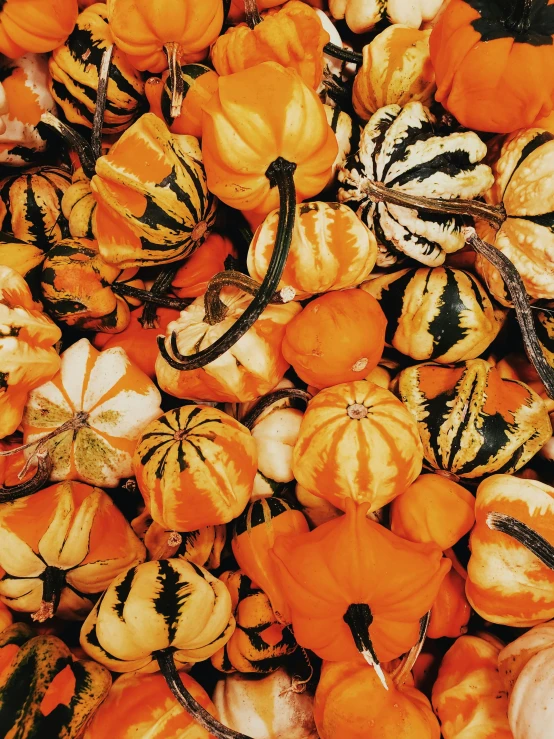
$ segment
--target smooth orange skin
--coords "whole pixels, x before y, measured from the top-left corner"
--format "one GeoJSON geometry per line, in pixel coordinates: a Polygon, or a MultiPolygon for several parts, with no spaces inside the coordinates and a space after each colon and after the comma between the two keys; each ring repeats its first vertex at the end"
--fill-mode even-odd
{"type": "Polygon", "coordinates": [[[177,310],[161,307],[157,308],[158,326],[152,329],[143,328],[139,320],[142,315],[143,307],[131,312],[129,324],[125,330],[117,334],[97,333],[92,340],[93,345],[98,349],[103,350],[118,346],[124,349],[132,363],[155,381],[155,364],[159,353],[156,339],[159,334],[165,332],[169,323],[178,318],[179,314],[177,310]]]}
{"type": "Polygon", "coordinates": [[[389,675],[385,673],[388,690],[383,688],[375,671],[365,663],[353,662],[324,662],[314,701],[314,716],[320,739],[440,739],[440,729],[427,698],[418,690],[408,685],[396,686],[389,675]]]}
{"type": "Polygon", "coordinates": [[[8,0],[3,5],[0,15],[0,52],[11,58],[18,58],[27,52],[42,53],[49,52],[64,42],[73,29],[78,15],[78,9],[77,0],[8,0]]]}
{"type": "Polygon", "coordinates": [[[382,356],[385,340],[386,319],[377,299],[361,290],[350,290],[330,292],[313,300],[287,325],[282,346],[283,355],[304,382],[319,389],[364,378],[376,367],[382,356]]]}
{"type": "Polygon", "coordinates": [[[471,612],[471,608],[465,594],[465,579],[452,568],[447,574],[443,581],[431,611],[431,616],[427,634],[429,638],[437,639],[442,637],[457,638],[466,632],[471,612]]]}
{"type": "MultiPolygon", "coordinates": [[[[94,715],[84,734],[82,739],[138,739],[146,734],[151,739],[214,739],[213,735],[196,723],[190,714],[180,707],[160,673],[146,674],[128,673],[120,676],[113,684],[108,696],[94,715]]],[[[179,674],[186,688],[193,696],[210,714],[217,716],[216,710],[209,697],[200,684],[182,670],[179,674]]]]}
{"type": "Polygon", "coordinates": [[[270,61],[219,79],[217,92],[204,107],[202,152],[209,190],[224,202],[232,207],[264,216],[279,206],[279,195],[277,187],[272,188],[266,172],[271,163],[281,157],[297,165],[294,175],[297,202],[317,194],[326,186],[339,148],[334,133],[328,123],[323,106],[315,92],[304,83],[296,71],[270,61]]]}
{"type": "Polygon", "coordinates": [[[214,275],[225,270],[225,260],[229,257],[237,258],[236,251],[230,239],[217,233],[211,233],[206,240],[186,261],[178,270],[172,282],[172,289],[179,298],[195,298],[204,294],[209,281],[214,275]]]}
{"type": "Polygon", "coordinates": [[[435,545],[409,543],[366,517],[367,507],[348,502],[345,515],[323,524],[310,533],[277,536],[272,552],[279,584],[289,606],[296,639],[300,645],[313,651],[323,659],[332,661],[361,660],[350,630],[343,618],[350,604],[368,604],[374,618],[368,630],[378,659],[383,662],[394,659],[410,649],[418,639],[419,620],[430,608],[451,565],[435,545]]]}
{"type": "Polygon", "coordinates": [[[265,61],[276,61],[284,66],[296,69],[306,84],[317,90],[322,78],[324,65],[323,50],[324,45],[329,42],[329,33],[324,30],[318,15],[310,6],[298,0],[291,0],[280,7],[269,11],[263,17],[263,21],[252,29],[245,24],[232,27],[223,35],[218,38],[212,48],[211,54],[214,67],[219,75],[228,75],[256,65],[265,61]]]}
{"type": "Polygon", "coordinates": [[[451,0],[435,26],[430,38],[431,59],[435,70],[437,85],[436,99],[450,111],[463,126],[476,130],[507,133],[532,125],[535,120],[549,115],[554,105],[554,45],[533,46],[529,44],[515,43],[513,38],[502,38],[484,42],[471,23],[481,15],[464,0],[451,0]]]}
{"type": "Polygon", "coordinates": [[[408,487],[404,493],[393,500],[390,511],[390,528],[397,535],[410,541],[436,543],[443,551],[452,547],[471,529],[475,521],[475,497],[460,485],[441,474],[422,474],[408,487]]]}

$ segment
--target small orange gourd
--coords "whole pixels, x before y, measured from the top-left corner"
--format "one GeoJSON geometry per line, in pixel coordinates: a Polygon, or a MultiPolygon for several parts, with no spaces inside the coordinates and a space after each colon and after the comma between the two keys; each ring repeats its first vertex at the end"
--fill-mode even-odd
{"type": "Polygon", "coordinates": [[[467,630],[467,626],[471,613],[471,608],[465,594],[465,579],[452,567],[445,577],[432,608],[427,634],[428,638],[437,639],[444,637],[456,638],[464,634],[467,630]]]}
{"type": "Polygon", "coordinates": [[[78,9],[77,0],[5,0],[0,7],[0,53],[12,58],[17,58],[28,52],[43,53],[51,51],[64,42],[73,29],[78,15],[78,9]]]}

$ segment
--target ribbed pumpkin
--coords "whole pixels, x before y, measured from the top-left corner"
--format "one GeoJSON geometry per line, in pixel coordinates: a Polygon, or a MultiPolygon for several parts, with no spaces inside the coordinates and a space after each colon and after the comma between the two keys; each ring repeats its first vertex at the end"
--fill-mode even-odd
{"type": "Polygon", "coordinates": [[[513,537],[492,527],[491,516],[496,513],[508,515],[522,522],[538,533],[552,545],[554,541],[552,521],[554,510],[554,488],[535,480],[521,479],[507,475],[494,475],[481,483],[477,491],[476,504],[476,524],[470,536],[471,557],[468,565],[467,596],[473,608],[489,621],[519,627],[532,626],[554,617],[554,571],[513,537]]]}
{"type": "Polygon", "coordinates": [[[243,511],[249,499],[256,471],[256,447],[248,429],[231,417],[215,408],[192,405],[186,405],[165,414],[146,427],[137,443],[133,464],[137,483],[154,521],[173,531],[193,531],[204,526],[227,523],[243,511]]]}
{"type": "Polygon", "coordinates": [[[107,587],[113,578],[130,566],[142,562],[146,557],[146,550],[109,496],[100,489],[74,482],[62,482],[22,499],[0,505],[0,566],[5,573],[0,581],[0,599],[14,610],[33,614],[33,619],[43,621],[55,615],[69,620],[82,620],[92,608],[97,596],[107,587]]]}
{"type": "Polygon", "coordinates": [[[35,285],[36,278],[40,276],[41,268],[45,255],[39,248],[21,241],[10,235],[0,233],[0,265],[13,269],[24,278],[30,284],[35,285]]]}
{"type": "Polygon", "coordinates": [[[123,269],[105,262],[101,256],[96,241],[84,239],[67,239],[56,244],[48,253],[43,265],[41,280],[41,287],[44,300],[45,310],[57,320],[80,329],[112,333],[118,333],[127,328],[131,319],[129,304],[137,303],[131,299],[122,297],[111,290],[113,284],[124,284],[144,289],[144,283],[136,277],[137,269],[123,269]]]}
{"type": "MultiPolygon", "coordinates": [[[[297,205],[295,222],[289,254],[278,288],[292,288],[295,292],[295,299],[300,300],[315,294],[356,286],[366,279],[373,268],[377,257],[377,244],[372,233],[347,206],[336,203],[315,202],[297,205]]],[[[255,233],[249,248],[247,260],[248,272],[255,280],[261,281],[266,275],[277,234],[279,210],[269,214],[255,233]]]]}
{"type": "Polygon", "coordinates": [[[468,624],[472,611],[465,593],[466,580],[455,569],[451,569],[445,577],[432,608],[427,634],[428,638],[437,639],[445,637],[456,638],[466,633],[468,624]]]}
{"type": "MultiPolygon", "coordinates": [[[[494,205],[502,203],[508,216],[497,232],[482,222],[479,228],[480,235],[510,259],[520,274],[528,294],[533,298],[552,298],[554,294],[554,261],[552,257],[553,236],[549,225],[554,205],[554,181],[550,164],[554,150],[554,135],[541,129],[532,128],[517,132],[508,138],[501,149],[500,156],[493,166],[494,184],[485,195],[488,202],[494,205]]],[[[476,267],[492,294],[502,303],[510,305],[510,296],[498,271],[479,254],[476,261],[476,267]]]]}
{"type": "Polygon", "coordinates": [[[305,3],[298,0],[291,0],[280,7],[268,10],[262,17],[260,22],[250,28],[246,23],[231,27],[217,39],[211,50],[211,59],[217,73],[222,76],[232,74],[266,61],[274,61],[286,67],[295,69],[309,87],[317,89],[321,81],[323,72],[323,48],[330,39],[315,10],[305,3]]]}
{"type": "Polygon", "coordinates": [[[416,360],[431,360],[444,364],[476,358],[483,353],[496,337],[502,325],[503,313],[494,307],[487,293],[472,273],[446,267],[406,269],[377,276],[362,284],[361,288],[377,299],[387,319],[386,342],[402,353],[416,360]]]}
{"type": "Polygon", "coordinates": [[[70,479],[104,487],[116,487],[120,479],[130,477],[132,473],[132,457],[138,436],[147,424],[160,415],[160,394],[152,381],[130,362],[125,352],[117,346],[100,354],[85,337],[68,348],[61,356],[61,369],[53,379],[32,391],[26,406],[22,425],[25,443],[35,446],[30,453],[43,449],[48,450],[53,462],[51,481],[70,479]]]}
{"type": "Polygon", "coordinates": [[[450,367],[445,367],[431,363],[422,363],[403,370],[398,377],[398,390],[403,402],[417,422],[426,460],[433,468],[447,471],[462,478],[477,478],[497,472],[515,472],[536,454],[551,436],[551,426],[545,403],[534,391],[522,382],[504,380],[493,366],[481,359],[475,359],[450,367]]]}
{"type": "MultiPolygon", "coordinates": [[[[91,660],[75,660],[70,650],[57,636],[47,635],[34,636],[30,633],[11,636],[9,628],[0,635],[0,648],[15,650],[15,655],[2,673],[0,688],[0,734],[5,737],[64,737],[68,739],[76,739],[80,736],[88,720],[105,698],[111,686],[111,675],[105,668],[91,660]]],[[[12,627],[14,631],[23,624],[12,627]]]]}
{"type": "Polygon", "coordinates": [[[20,57],[27,51],[42,53],[50,51],[63,42],[67,37],[73,28],[78,14],[77,0],[5,0],[0,9],[0,53],[12,58],[20,57]]]}
{"type": "Polygon", "coordinates": [[[106,155],[96,161],[96,173],[91,182],[92,191],[98,204],[96,212],[96,234],[102,256],[108,261],[125,267],[152,265],[175,261],[187,256],[202,243],[212,228],[215,216],[215,203],[206,186],[202,157],[197,141],[192,137],[178,137],[171,134],[163,122],[152,113],[147,113],[126,130],[106,155]]]}
{"type": "Polygon", "coordinates": [[[486,634],[478,636],[467,635],[459,637],[443,658],[432,693],[432,705],[441,723],[442,736],[446,739],[462,739],[468,737],[483,739],[514,739],[509,727],[507,715],[508,709],[508,696],[499,674],[497,665],[498,655],[503,645],[500,641],[486,634]]]}
{"type": "Polygon", "coordinates": [[[0,75],[4,94],[5,106],[1,120],[4,124],[4,129],[0,135],[0,163],[10,166],[24,166],[30,163],[46,149],[47,143],[36,128],[44,112],[55,112],[55,103],[48,89],[48,62],[43,56],[30,53],[13,60],[3,58],[0,63],[0,75]]]}
{"type": "Polygon", "coordinates": [[[206,291],[209,281],[217,274],[225,270],[230,263],[238,257],[234,246],[228,237],[212,232],[203,243],[178,269],[171,283],[171,289],[179,298],[194,298],[202,296],[206,291]]]}
{"type": "Polygon", "coordinates": [[[314,716],[320,739],[368,739],[373,736],[382,739],[440,739],[440,729],[427,698],[420,691],[408,685],[397,686],[390,677],[386,677],[387,691],[383,689],[375,672],[362,663],[345,661],[341,662],[324,662],[314,701],[314,716]]]}
{"type": "MultiPolygon", "coordinates": [[[[99,2],[92,5],[80,14],[71,33],[64,43],[54,50],[49,62],[51,81],[50,85],[53,96],[69,122],[92,128],[98,88],[100,67],[104,50],[114,42],[108,22],[108,8],[104,3],[99,2]]],[[[103,120],[102,133],[107,134],[120,132],[126,129],[140,113],[144,100],[144,84],[140,75],[119,49],[114,49],[108,74],[107,93],[107,102],[103,120]]]]}
{"type": "Polygon", "coordinates": [[[427,266],[439,266],[444,263],[446,255],[461,250],[466,242],[461,228],[468,222],[463,216],[446,213],[425,213],[411,208],[384,202],[375,203],[371,198],[371,185],[376,182],[390,190],[412,195],[450,200],[475,198],[483,194],[494,182],[490,168],[482,162],[487,152],[486,146],[473,131],[446,133],[435,130],[434,120],[429,111],[419,102],[410,102],[406,106],[388,105],[378,110],[371,118],[362,132],[359,150],[338,176],[343,188],[339,192],[339,200],[357,209],[358,215],[374,232],[381,247],[377,262],[380,266],[388,266],[407,256],[427,266]]]}
{"type": "Polygon", "coordinates": [[[252,297],[238,288],[226,286],[218,296],[224,309],[222,319],[211,324],[207,317],[204,297],[199,297],[183,311],[178,319],[168,325],[165,341],[165,354],[156,361],[156,376],[161,389],[176,397],[223,402],[243,402],[254,399],[272,390],[282,378],[289,366],[282,355],[281,346],[286,326],[301,310],[299,303],[291,302],[282,305],[269,305],[245,335],[214,361],[200,368],[191,370],[179,369],[179,362],[175,363],[171,355],[175,353],[174,344],[181,360],[199,350],[207,349],[224,335],[244,314],[252,303],[252,297]]]}
{"type": "Polygon", "coordinates": [[[309,529],[306,519],[300,511],[292,508],[286,501],[275,497],[254,500],[235,521],[232,542],[233,553],[242,571],[268,595],[274,612],[280,623],[290,623],[287,602],[276,578],[275,564],[270,552],[278,536],[285,534],[307,533],[309,529]]]}
{"type": "Polygon", "coordinates": [[[507,692],[511,694],[520,675],[527,664],[538,654],[554,647],[554,620],[535,626],[522,634],[513,641],[507,644],[498,655],[498,668],[507,692]]]}
{"type": "Polygon", "coordinates": [[[530,659],[523,669],[511,693],[508,712],[508,718],[514,739],[547,739],[551,730],[553,706],[552,696],[554,648],[551,647],[540,651],[530,659]]]}
{"type": "Polygon", "coordinates": [[[211,660],[213,666],[221,672],[262,673],[273,672],[283,663],[286,657],[294,652],[297,645],[291,630],[279,622],[274,613],[267,595],[259,588],[241,571],[226,571],[220,575],[221,581],[225,583],[231,595],[236,628],[230,639],[221,650],[212,655],[211,660]]]}
{"type": "Polygon", "coordinates": [[[293,470],[297,481],[311,493],[323,497],[342,510],[349,499],[366,504],[371,512],[379,509],[405,490],[417,477],[421,471],[422,449],[414,419],[393,394],[368,381],[361,380],[321,390],[310,402],[302,422],[298,441],[294,449],[293,470]]]}
{"type": "Polygon", "coordinates": [[[63,214],[68,223],[69,231],[72,237],[79,238],[96,239],[95,215],[96,207],[96,201],[92,192],[90,179],[80,167],[72,174],[72,183],[64,193],[61,203],[63,214]]]}
{"type": "Polygon", "coordinates": [[[60,367],[60,360],[53,346],[61,339],[61,331],[41,310],[41,305],[34,301],[28,286],[22,276],[12,268],[1,265],[0,270],[0,315],[2,327],[0,333],[0,434],[2,438],[15,432],[21,421],[29,392],[54,376],[60,367]]]}
{"type": "MultiPolygon", "coordinates": [[[[95,712],[83,735],[83,739],[138,739],[146,736],[150,739],[213,739],[213,735],[195,723],[192,717],[180,706],[171,693],[164,678],[159,674],[128,673],[118,677],[100,708],[95,712]]],[[[181,670],[180,677],[187,689],[204,708],[215,716],[216,711],[207,693],[191,676],[181,670]]]]}
{"type": "Polygon", "coordinates": [[[132,520],[131,524],[135,532],[144,543],[147,550],[149,559],[156,560],[174,557],[179,557],[198,565],[203,566],[210,570],[217,569],[220,565],[221,555],[226,543],[227,529],[225,525],[205,526],[198,530],[180,533],[169,531],[153,520],[146,507],[142,514],[132,520]]]}
{"type": "Polygon", "coordinates": [[[412,28],[419,28],[423,22],[432,20],[438,12],[445,0],[416,0],[407,4],[402,0],[329,0],[329,7],[332,17],[336,19],[345,19],[348,26],[354,33],[364,33],[373,28],[381,21],[387,19],[396,24],[405,24],[412,28]]]}
{"type": "Polygon", "coordinates": [[[379,108],[392,104],[405,105],[412,101],[419,101],[426,106],[431,106],[436,88],[434,71],[430,59],[429,40],[430,30],[421,31],[402,24],[395,24],[384,30],[363,48],[363,62],[355,78],[353,89],[353,107],[358,116],[367,121],[379,108]]]}
{"type": "Polygon", "coordinates": [[[61,202],[64,194],[71,183],[71,175],[66,169],[59,167],[36,167],[23,172],[9,176],[0,181],[0,227],[26,242],[33,244],[46,251],[55,243],[70,236],[68,225],[62,213],[61,202]]]}

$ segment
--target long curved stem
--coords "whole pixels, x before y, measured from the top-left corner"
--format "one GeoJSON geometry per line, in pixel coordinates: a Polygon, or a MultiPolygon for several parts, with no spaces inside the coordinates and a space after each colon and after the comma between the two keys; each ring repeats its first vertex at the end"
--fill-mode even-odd
{"type": "Polygon", "coordinates": [[[342,61],[350,62],[360,66],[363,62],[363,53],[358,52],[341,47],[329,42],[323,48],[324,52],[329,55],[342,61]]]}
{"type": "Polygon", "coordinates": [[[33,494],[43,487],[49,479],[53,464],[53,462],[47,450],[36,454],[37,462],[37,471],[33,477],[22,483],[11,486],[0,486],[0,503],[10,502],[33,494]]]}
{"type": "Polygon", "coordinates": [[[283,388],[269,393],[261,398],[256,404],[242,420],[241,423],[251,430],[255,422],[264,411],[272,405],[280,400],[296,398],[302,400],[307,404],[311,398],[310,394],[303,390],[296,388],[283,388]]]}
{"type": "Polygon", "coordinates": [[[172,118],[180,117],[181,112],[181,107],[184,96],[184,83],[181,71],[180,61],[181,53],[179,45],[176,41],[165,44],[165,49],[167,54],[169,66],[171,95],[171,103],[170,114],[172,118]]]}
{"type": "Polygon", "coordinates": [[[36,447],[35,452],[38,455],[43,449],[46,443],[65,431],[72,430],[78,430],[86,425],[90,413],[83,411],[78,411],[72,418],[62,424],[57,428],[41,437],[33,441],[6,451],[0,452],[0,457],[9,456],[32,447],[36,447]]]}
{"type": "MultiPolygon", "coordinates": [[[[192,301],[188,299],[171,298],[166,296],[157,295],[150,291],[140,289],[124,283],[116,282],[110,286],[113,292],[121,296],[130,297],[157,306],[161,306],[178,310],[182,310],[188,306],[192,301]]],[[[145,328],[154,328],[154,326],[145,326],[145,328]]]]}
{"type": "MultiPolygon", "coordinates": [[[[208,285],[206,291],[204,298],[205,310],[205,322],[211,325],[215,325],[223,320],[227,312],[228,308],[221,300],[219,295],[222,288],[231,286],[239,288],[242,291],[255,296],[260,288],[260,284],[249,276],[234,270],[226,270],[213,276],[208,285]]],[[[274,294],[269,302],[272,304],[284,304],[294,298],[296,293],[292,288],[282,288],[284,289],[274,294]],[[293,292],[286,292],[291,289],[293,292]]]]}
{"type": "MultiPolygon", "coordinates": [[[[164,267],[157,276],[150,290],[150,298],[142,298],[147,303],[139,320],[144,329],[155,329],[157,325],[157,305],[161,305],[167,307],[175,307],[166,303],[156,302],[155,298],[165,298],[166,294],[170,289],[174,278],[182,262],[174,262],[164,267]]],[[[186,302],[182,301],[182,305],[175,309],[182,310],[193,301],[189,300],[186,302]]]]}
{"type": "Polygon", "coordinates": [[[272,186],[278,186],[280,198],[280,211],[276,239],[271,259],[265,276],[254,298],[242,315],[227,332],[207,348],[195,354],[187,356],[179,353],[177,349],[177,337],[174,331],[171,337],[171,345],[174,356],[170,355],[165,346],[165,338],[161,335],[157,340],[161,354],[171,367],[183,371],[201,368],[218,358],[234,345],[252,326],[268,305],[277,289],[284,270],[290,247],[295,219],[296,207],[296,193],[293,175],[297,165],[280,157],[269,166],[266,174],[272,186]]]}
{"type": "Polygon", "coordinates": [[[84,173],[90,179],[95,173],[95,158],[89,143],[79,134],[50,113],[46,112],[41,115],[41,122],[53,129],[71,146],[77,151],[84,173]]]}
{"type": "Polygon", "coordinates": [[[540,561],[550,569],[554,571],[554,546],[543,537],[526,524],[511,516],[497,512],[491,512],[487,515],[486,524],[491,529],[508,535],[514,539],[535,555],[540,561]]]}
{"type": "Polygon", "coordinates": [[[388,687],[385,676],[375,652],[369,633],[369,628],[373,620],[372,614],[368,604],[351,604],[343,617],[343,619],[349,627],[353,637],[356,647],[365,659],[375,670],[383,687],[388,691],[388,687]]]}
{"type": "Polygon", "coordinates": [[[182,707],[193,717],[195,721],[211,734],[219,739],[253,739],[246,735],[224,726],[197,701],[185,687],[174,662],[172,649],[163,649],[155,653],[160,670],[174,696],[182,707]]]}
{"type": "Polygon", "coordinates": [[[536,333],[534,322],[526,290],[518,271],[510,260],[498,249],[480,239],[474,229],[469,227],[464,229],[464,233],[467,243],[478,253],[487,259],[499,272],[507,287],[515,309],[527,354],[545,387],[547,393],[550,398],[554,398],[554,370],[549,364],[544,355],[536,333]]]}
{"type": "Polygon", "coordinates": [[[47,566],[43,574],[43,594],[41,606],[36,612],[31,615],[32,619],[41,623],[54,616],[60,602],[61,594],[65,581],[65,571],[57,567],[51,566],[47,566]]]}
{"type": "Polygon", "coordinates": [[[416,208],[434,212],[464,215],[485,220],[495,227],[500,228],[507,216],[503,205],[494,206],[473,200],[455,199],[445,200],[437,198],[429,198],[411,195],[378,182],[368,181],[364,187],[364,191],[372,202],[383,202],[409,208],[416,208]]]}
{"type": "Polygon", "coordinates": [[[115,45],[111,44],[103,52],[99,70],[96,103],[91,138],[91,143],[92,153],[95,161],[101,156],[102,136],[102,132],[107,99],[107,91],[112,58],[115,45]]]}
{"type": "Polygon", "coordinates": [[[420,630],[418,640],[415,644],[404,657],[400,665],[391,676],[396,685],[402,685],[407,678],[419,656],[423,647],[426,638],[431,615],[431,610],[420,619],[420,630]]]}
{"type": "Polygon", "coordinates": [[[259,12],[256,0],[244,0],[246,22],[251,29],[262,22],[262,18],[259,12]]]}

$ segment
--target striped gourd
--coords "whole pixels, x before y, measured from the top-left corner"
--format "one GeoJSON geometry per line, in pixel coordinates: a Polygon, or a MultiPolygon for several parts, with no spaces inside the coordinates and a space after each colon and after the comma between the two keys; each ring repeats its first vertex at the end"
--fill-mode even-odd
{"type": "Polygon", "coordinates": [[[444,0],[412,0],[408,3],[397,0],[329,0],[329,8],[331,15],[334,19],[344,19],[349,28],[355,33],[364,33],[372,29],[382,21],[388,20],[394,24],[403,24],[413,28],[419,28],[424,21],[431,21],[438,12],[444,0]]]}
{"type": "Polygon", "coordinates": [[[377,298],[387,319],[386,342],[402,353],[416,360],[432,360],[445,364],[475,358],[482,354],[496,337],[501,326],[502,311],[496,312],[486,291],[471,273],[451,268],[436,267],[432,268],[406,269],[381,275],[364,283],[362,289],[377,298]]]}
{"type": "Polygon", "coordinates": [[[155,672],[158,668],[156,651],[174,648],[173,657],[177,666],[203,661],[219,650],[230,639],[235,627],[230,593],[223,583],[203,568],[181,559],[167,559],[144,563],[131,568],[114,579],[83,624],[80,641],[85,653],[114,672],[155,672]]]}
{"type": "Polygon", "coordinates": [[[471,556],[467,568],[466,594],[471,605],[486,620],[515,627],[529,627],[554,618],[554,572],[533,553],[508,534],[491,528],[488,519],[490,514],[498,513],[510,516],[522,522],[554,546],[554,488],[535,480],[521,479],[511,475],[494,475],[483,481],[477,490],[475,507],[476,523],[470,535],[471,556]]]}
{"type": "Polygon", "coordinates": [[[96,222],[96,234],[102,256],[108,261],[125,267],[153,265],[179,260],[191,254],[205,239],[213,226],[215,218],[215,200],[208,190],[198,141],[192,137],[172,135],[162,121],[152,113],[147,113],[126,130],[106,155],[97,160],[96,174],[91,181],[92,190],[97,201],[96,222]]]}
{"type": "MultiPolygon", "coordinates": [[[[97,96],[99,71],[104,51],[113,41],[108,22],[108,10],[106,4],[98,2],[85,10],[79,16],[73,31],[62,45],[55,49],[49,61],[49,66],[51,77],[50,88],[53,96],[70,122],[92,128],[97,96]]],[[[108,75],[107,100],[102,129],[104,134],[117,133],[126,129],[140,113],[144,100],[144,84],[140,75],[129,62],[125,54],[115,47],[108,75]]]]}
{"type": "Polygon", "coordinates": [[[83,238],[92,239],[96,238],[95,217],[96,203],[92,192],[90,180],[84,173],[81,167],[73,173],[71,186],[66,191],[61,202],[63,214],[67,221],[70,233],[74,238],[83,238]]]}
{"type": "Polygon", "coordinates": [[[44,167],[33,168],[7,177],[0,181],[0,227],[4,232],[12,233],[18,238],[28,243],[35,245],[45,251],[59,241],[70,236],[68,224],[62,212],[61,201],[71,182],[71,173],[62,167],[44,167]]]}
{"type": "Polygon", "coordinates": [[[294,652],[297,645],[291,630],[279,622],[274,613],[267,595],[258,587],[240,570],[223,572],[220,576],[221,581],[225,583],[231,595],[236,626],[232,636],[222,649],[212,655],[211,660],[214,667],[222,672],[260,673],[262,674],[272,672],[282,665],[286,657],[294,652]]]}
{"type": "Polygon", "coordinates": [[[423,454],[416,423],[410,413],[392,393],[368,381],[363,380],[342,384],[322,390],[309,403],[303,418],[293,456],[293,471],[299,484],[310,492],[326,499],[336,507],[343,510],[348,499],[367,506],[369,511],[375,511],[388,503],[405,490],[417,477],[421,470],[423,454]]]}
{"type": "Polygon", "coordinates": [[[204,526],[227,523],[243,511],[250,497],[257,468],[255,443],[248,429],[230,416],[215,408],[204,406],[186,405],[168,412],[144,428],[135,450],[133,465],[137,483],[153,519],[170,531],[194,531],[204,526]]]}
{"type": "Polygon", "coordinates": [[[382,251],[376,262],[381,266],[388,266],[407,256],[430,267],[440,266],[448,253],[459,251],[466,243],[461,229],[468,222],[463,216],[428,212],[382,202],[374,203],[367,191],[368,182],[380,183],[390,189],[416,196],[437,197],[447,200],[460,198],[471,199],[481,195],[494,183],[490,168],[481,162],[487,153],[487,147],[474,132],[441,133],[435,129],[434,118],[420,102],[410,102],[403,108],[395,104],[380,108],[371,118],[363,130],[358,151],[338,175],[343,187],[339,191],[339,200],[356,209],[359,216],[374,231],[382,251]]]}
{"type": "Polygon", "coordinates": [[[485,475],[500,472],[510,473],[519,469],[536,454],[551,436],[552,432],[549,416],[543,400],[529,387],[521,382],[502,378],[498,371],[483,359],[473,359],[448,368],[427,362],[404,369],[398,377],[398,390],[403,402],[417,422],[426,460],[434,469],[441,469],[463,478],[479,478],[485,475]]]}
{"type": "MultiPolygon", "coordinates": [[[[0,736],[5,737],[18,737],[22,739],[63,737],[63,739],[77,739],[81,734],[88,720],[107,695],[112,681],[108,670],[94,661],[76,661],[69,649],[57,636],[43,635],[28,639],[21,647],[3,677],[0,689],[0,736]]],[[[5,631],[0,638],[0,646],[5,646],[5,631]]]]}
{"type": "Polygon", "coordinates": [[[147,424],[160,415],[160,394],[153,382],[130,361],[123,349],[115,347],[100,353],[83,337],[61,354],[61,369],[52,380],[33,390],[26,405],[22,425],[25,443],[36,442],[39,446],[42,436],[53,435],[44,445],[51,455],[53,466],[50,477],[51,481],[78,480],[100,487],[116,487],[120,479],[132,476],[132,457],[138,437],[147,424]]]}

